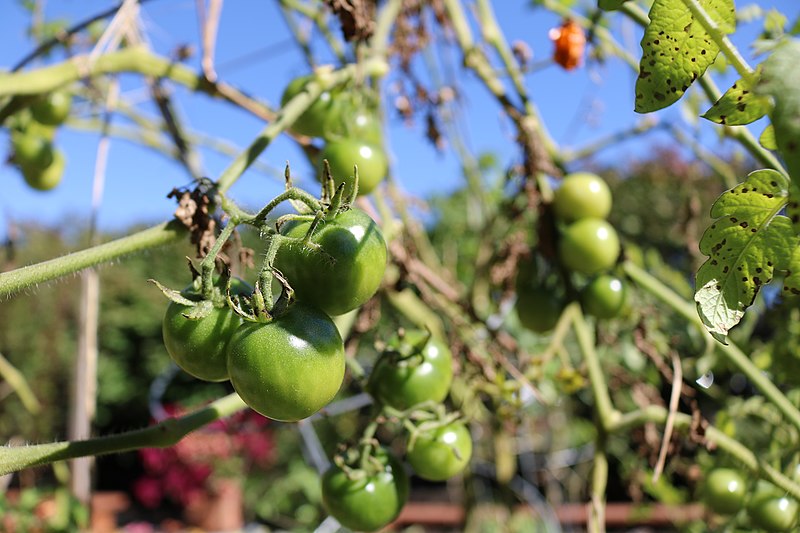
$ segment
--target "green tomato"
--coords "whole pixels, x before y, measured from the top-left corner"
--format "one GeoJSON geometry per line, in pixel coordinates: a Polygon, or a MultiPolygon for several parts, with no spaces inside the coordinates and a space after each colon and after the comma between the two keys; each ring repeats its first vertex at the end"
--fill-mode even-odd
{"type": "Polygon", "coordinates": [[[795,531],[798,514],[798,502],[785,494],[782,490],[768,482],[759,479],[756,489],[747,506],[747,513],[754,526],[770,532],[778,532],[795,531]]]}
{"type": "Polygon", "coordinates": [[[518,286],[515,308],[520,324],[527,329],[539,333],[544,333],[553,329],[557,323],[564,307],[562,299],[555,291],[543,286],[518,286]]]}
{"type": "Polygon", "coordinates": [[[379,146],[359,139],[349,138],[341,138],[327,143],[321,152],[319,158],[320,163],[318,176],[321,180],[324,175],[324,160],[328,161],[331,173],[337,186],[342,183],[346,183],[345,197],[351,193],[354,180],[354,166],[358,166],[359,182],[358,194],[369,194],[386,176],[388,172],[388,160],[383,149],[379,146]]]}
{"type": "Polygon", "coordinates": [[[20,169],[26,182],[31,188],[42,191],[47,191],[56,187],[61,181],[63,177],[66,162],[64,154],[58,149],[53,152],[53,159],[50,165],[45,167],[41,167],[30,165],[21,165],[20,169]]]}
{"type": "Polygon", "coordinates": [[[581,293],[581,303],[586,313],[601,319],[610,319],[622,315],[626,308],[627,300],[627,288],[624,280],[610,274],[603,274],[592,279],[584,288],[581,293]]]}
{"type": "Polygon", "coordinates": [[[13,132],[11,138],[12,146],[14,153],[14,161],[22,167],[36,168],[43,169],[50,166],[53,162],[54,158],[54,148],[52,142],[48,139],[44,137],[26,132],[13,132]]]}
{"type": "Polygon", "coordinates": [[[376,117],[378,111],[358,106],[356,102],[344,101],[334,101],[324,123],[324,137],[328,142],[342,138],[360,139],[376,146],[382,146],[383,138],[381,126],[376,117]]]}
{"type": "Polygon", "coordinates": [[[708,474],[704,486],[703,495],[706,505],[715,512],[721,514],[735,514],[743,508],[747,494],[747,488],[745,479],[739,471],[729,468],[716,468],[708,474]]]}
{"type": "Polygon", "coordinates": [[[399,515],[408,498],[409,490],[409,481],[401,463],[389,452],[382,447],[374,452],[372,460],[366,469],[346,469],[333,464],[323,475],[321,481],[322,501],[327,511],[345,527],[355,531],[375,531],[389,524],[399,515]]]}
{"type": "MultiPolygon", "coordinates": [[[[170,302],[162,322],[162,336],[167,351],[175,363],[183,370],[194,377],[205,381],[216,382],[228,380],[227,359],[227,346],[233,334],[242,323],[242,319],[228,307],[221,303],[213,308],[210,314],[200,319],[190,319],[183,315],[192,308],[175,302],[170,302]]],[[[251,288],[244,282],[234,278],[231,282],[231,295],[250,294],[251,288]]],[[[192,285],[182,291],[182,295],[191,300],[199,301],[203,298],[192,285]]]]}
{"type": "Polygon", "coordinates": [[[407,459],[409,463],[421,478],[432,481],[441,481],[446,480],[464,470],[471,458],[473,446],[471,436],[466,426],[461,422],[454,422],[419,435],[407,453],[407,459]]]}
{"type": "Polygon", "coordinates": [[[33,118],[41,124],[52,126],[58,126],[62,124],[69,115],[72,103],[72,95],[64,91],[54,91],[35,101],[30,107],[33,118]]]}
{"type": "MultiPolygon", "coordinates": [[[[319,137],[323,136],[325,132],[324,125],[327,118],[331,111],[333,96],[330,91],[323,91],[320,95],[298,118],[292,126],[291,129],[297,133],[313,137],[319,137]]],[[[296,78],[289,83],[281,97],[281,107],[285,106],[290,100],[304,91],[307,84],[314,79],[314,75],[307,75],[296,78]]]]}
{"type": "Polygon", "coordinates": [[[283,314],[276,317],[269,323],[246,322],[233,334],[228,347],[228,371],[233,388],[252,409],[271,419],[289,422],[301,420],[317,412],[331,401],[341,387],[345,369],[345,356],[343,342],[336,326],[328,315],[318,309],[296,302],[283,314]]]}
{"type": "Polygon", "coordinates": [[[596,218],[605,219],[611,211],[612,201],[611,191],[605,181],[597,175],[585,172],[580,172],[567,175],[563,180],[560,187],[555,191],[553,205],[556,216],[563,221],[570,222],[584,218],[596,218]]]}
{"type": "MultiPolygon", "coordinates": [[[[295,292],[296,300],[306,302],[324,311],[331,316],[341,315],[362,305],[374,295],[381,283],[387,259],[387,247],[380,228],[364,211],[352,207],[320,222],[310,240],[314,248],[310,248],[297,241],[288,241],[279,248],[273,265],[282,272],[295,292]]],[[[294,238],[303,238],[311,226],[311,221],[293,220],[283,225],[280,230],[283,235],[294,238]]]]}
{"type": "Polygon", "coordinates": [[[404,410],[426,401],[441,402],[447,397],[453,377],[451,352],[445,344],[425,331],[419,330],[406,331],[402,339],[397,336],[390,340],[386,349],[376,363],[370,375],[368,389],[373,396],[385,404],[400,410],[404,410]]]}
{"type": "Polygon", "coordinates": [[[583,218],[567,226],[562,233],[559,250],[559,256],[562,263],[567,269],[587,275],[592,275],[611,268],[615,264],[621,249],[619,238],[617,233],[613,226],[604,220],[596,218],[583,218]]]}

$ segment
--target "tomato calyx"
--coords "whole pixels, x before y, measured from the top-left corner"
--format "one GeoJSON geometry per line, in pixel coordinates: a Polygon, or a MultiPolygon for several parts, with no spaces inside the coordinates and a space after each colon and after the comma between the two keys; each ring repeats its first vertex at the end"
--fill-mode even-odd
{"type": "MultiPolygon", "coordinates": [[[[169,288],[154,279],[147,280],[155,285],[170,301],[188,307],[187,311],[181,314],[186,318],[192,320],[199,320],[210,315],[215,308],[222,308],[228,306],[234,310],[234,306],[241,307],[241,290],[236,290],[236,295],[232,296],[232,277],[229,269],[225,270],[214,283],[209,291],[203,291],[202,284],[202,275],[196,269],[191,261],[187,259],[188,264],[193,280],[191,284],[180,291],[169,288]]],[[[235,283],[241,286],[246,284],[239,280],[235,283]]]]}

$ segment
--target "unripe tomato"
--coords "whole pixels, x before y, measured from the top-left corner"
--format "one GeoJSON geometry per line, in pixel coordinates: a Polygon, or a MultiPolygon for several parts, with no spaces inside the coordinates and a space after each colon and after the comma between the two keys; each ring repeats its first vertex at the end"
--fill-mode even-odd
{"type": "Polygon", "coordinates": [[[72,95],[65,91],[54,91],[35,101],[30,107],[33,118],[41,124],[52,126],[57,126],[62,124],[69,115],[72,102],[72,95]]]}
{"type": "Polygon", "coordinates": [[[612,194],[606,182],[597,175],[586,172],[580,172],[567,175],[562,181],[561,186],[554,192],[553,208],[557,217],[563,221],[570,222],[584,218],[597,218],[604,219],[610,214],[612,203],[612,194]]]}
{"type": "MultiPolygon", "coordinates": [[[[291,129],[297,133],[313,137],[320,137],[324,135],[324,124],[331,111],[331,107],[333,98],[330,91],[323,91],[317,99],[300,115],[292,126],[291,129]]],[[[314,79],[314,75],[307,75],[296,78],[289,83],[281,97],[281,106],[285,106],[290,100],[305,90],[305,85],[314,79]]]]}
{"type": "MultiPolygon", "coordinates": [[[[298,242],[288,242],[279,248],[274,264],[284,275],[293,289],[298,300],[306,302],[334,316],[343,314],[362,305],[374,295],[381,283],[387,259],[387,247],[380,228],[363,210],[352,208],[321,221],[311,238],[310,243],[317,246],[316,250],[309,249],[298,242]]],[[[294,238],[302,238],[307,234],[311,221],[291,220],[281,227],[281,234],[294,238]]]]}
{"type": "Polygon", "coordinates": [[[376,117],[377,111],[360,107],[356,103],[347,101],[343,102],[334,101],[324,123],[324,136],[327,141],[331,141],[342,138],[360,139],[376,146],[382,146],[382,133],[380,124],[376,117]]]}
{"type": "Polygon", "coordinates": [[[400,410],[404,410],[426,401],[441,402],[447,397],[453,377],[451,352],[445,344],[425,331],[419,330],[411,330],[405,332],[402,338],[395,336],[388,344],[386,349],[376,363],[370,376],[368,389],[373,396],[385,404],[400,410]]]}
{"type": "Polygon", "coordinates": [[[585,312],[590,315],[603,319],[615,318],[623,314],[627,303],[627,286],[623,279],[607,274],[603,274],[592,279],[584,288],[581,293],[581,303],[585,312]]]}
{"type": "Polygon", "coordinates": [[[26,182],[31,188],[42,191],[50,190],[56,187],[62,180],[66,162],[64,154],[58,149],[53,152],[53,159],[50,165],[43,167],[39,167],[32,165],[21,165],[22,174],[26,182]]]}
{"type": "Polygon", "coordinates": [[[343,342],[336,326],[328,315],[316,308],[297,302],[284,314],[278,316],[268,323],[247,322],[241,325],[233,335],[228,346],[228,371],[233,388],[252,409],[271,419],[290,422],[301,420],[317,412],[332,400],[342,384],[345,368],[345,356],[343,342]]]}
{"type": "Polygon", "coordinates": [[[729,468],[716,468],[709,473],[705,481],[703,493],[705,503],[714,511],[720,514],[734,514],[738,512],[743,508],[747,494],[747,488],[745,479],[739,471],[729,468]]]}
{"type": "Polygon", "coordinates": [[[515,306],[516,313],[521,325],[529,330],[539,333],[544,333],[553,329],[557,323],[564,307],[562,298],[553,290],[544,286],[533,286],[518,284],[515,306]]]}
{"type": "Polygon", "coordinates": [[[343,138],[326,143],[319,157],[320,164],[318,178],[322,178],[324,174],[324,160],[328,161],[330,168],[331,174],[337,186],[342,182],[347,183],[345,193],[346,197],[351,192],[354,180],[354,165],[358,166],[359,182],[358,194],[369,194],[386,176],[388,172],[388,160],[385,153],[381,147],[359,139],[343,138]]]}
{"type": "Polygon", "coordinates": [[[567,226],[562,233],[559,250],[559,256],[562,263],[567,269],[587,275],[593,275],[604,270],[608,270],[615,264],[621,249],[618,235],[613,226],[604,220],[596,218],[583,218],[567,226]]]}
{"type": "Polygon", "coordinates": [[[755,491],[747,505],[747,513],[754,526],[770,532],[778,532],[795,531],[798,515],[798,502],[785,494],[785,492],[770,483],[760,479],[755,491]]]}
{"type": "Polygon", "coordinates": [[[14,161],[22,167],[36,168],[43,169],[51,165],[54,159],[54,149],[52,144],[49,139],[38,135],[31,134],[27,132],[14,132],[11,137],[12,146],[14,153],[14,161]]]}
{"type": "Polygon", "coordinates": [[[454,422],[421,434],[416,439],[407,453],[408,462],[419,476],[430,481],[443,481],[461,472],[470,461],[472,453],[472,440],[468,428],[461,422],[454,422]]]}
{"type": "MultiPolygon", "coordinates": [[[[214,307],[210,314],[200,319],[190,319],[183,315],[192,308],[175,302],[169,302],[162,324],[162,335],[165,346],[172,359],[182,370],[199,379],[212,382],[224,381],[228,379],[227,360],[227,347],[232,336],[243,320],[224,304],[214,307]]],[[[250,293],[251,287],[243,281],[233,278],[231,282],[231,295],[242,295],[250,293]]],[[[201,295],[191,286],[182,291],[183,296],[191,300],[200,301],[201,295]]]]}
{"type": "Polygon", "coordinates": [[[405,504],[409,493],[409,481],[401,463],[386,449],[380,448],[374,452],[373,461],[364,469],[346,470],[334,464],[323,475],[321,480],[322,498],[325,509],[345,527],[355,531],[375,531],[387,525],[397,517],[405,504]]]}

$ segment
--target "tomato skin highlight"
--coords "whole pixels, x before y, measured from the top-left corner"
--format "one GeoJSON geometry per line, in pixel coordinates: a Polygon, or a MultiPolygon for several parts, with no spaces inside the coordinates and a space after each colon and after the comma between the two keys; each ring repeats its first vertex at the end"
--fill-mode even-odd
{"type": "Polygon", "coordinates": [[[709,473],[705,481],[703,493],[703,498],[707,506],[719,514],[734,514],[740,511],[744,505],[747,495],[747,486],[744,478],[739,471],[728,468],[716,468],[709,473]]]}
{"type": "MultiPolygon", "coordinates": [[[[195,320],[186,318],[183,314],[189,311],[191,307],[171,301],[162,322],[162,336],[166,348],[173,361],[183,370],[194,377],[205,381],[216,382],[228,380],[227,359],[227,349],[229,341],[234,333],[242,323],[242,319],[226,307],[215,307],[208,316],[195,320]]],[[[251,290],[250,286],[239,279],[231,279],[231,293],[235,295],[248,294],[251,290]]],[[[186,297],[193,300],[200,298],[191,286],[181,292],[186,297]]]]}
{"type": "Polygon", "coordinates": [[[604,220],[596,218],[584,218],[572,223],[564,229],[559,247],[559,257],[562,263],[567,269],[587,275],[593,275],[611,268],[616,262],[621,250],[619,237],[613,226],[604,220]]]}
{"type": "Polygon", "coordinates": [[[401,411],[426,401],[441,402],[447,397],[453,377],[452,364],[452,355],[448,347],[440,340],[432,336],[420,348],[420,344],[430,334],[420,330],[406,331],[402,341],[396,338],[389,342],[390,349],[383,353],[376,363],[370,376],[368,389],[373,396],[385,404],[401,411]],[[406,343],[414,346],[410,355],[402,354],[392,350],[400,343],[406,343]]]}
{"type": "Polygon", "coordinates": [[[228,371],[233,388],[252,409],[271,419],[288,422],[301,420],[317,412],[331,401],[341,386],[345,370],[345,358],[343,342],[335,325],[328,315],[313,307],[295,302],[287,312],[268,323],[246,322],[239,327],[232,337],[228,347],[228,371]]]}
{"type": "Polygon", "coordinates": [[[606,182],[597,175],[586,172],[577,172],[564,177],[560,186],[554,193],[553,206],[556,216],[563,221],[570,222],[583,218],[591,217],[605,219],[610,213],[612,205],[612,194],[606,182]]]}
{"type": "Polygon", "coordinates": [[[383,148],[375,144],[355,138],[343,138],[328,142],[320,153],[318,179],[324,175],[324,160],[328,161],[330,168],[331,174],[337,186],[345,182],[345,197],[351,193],[354,181],[354,166],[358,167],[359,178],[358,189],[359,194],[368,194],[374,190],[380,182],[384,180],[388,172],[388,160],[383,148]]]}
{"type": "Polygon", "coordinates": [[[460,422],[454,422],[428,432],[424,432],[416,438],[412,448],[408,450],[407,457],[408,462],[421,478],[432,481],[444,481],[464,470],[471,458],[473,446],[471,436],[466,426],[460,422]]]}
{"type": "Polygon", "coordinates": [[[358,479],[351,479],[341,467],[333,465],[322,475],[321,483],[323,504],[329,513],[344,526],[355,531],[375,531],[391,523],[399,514],[408,499],[409,489],[409,480],[399,460],[386,450],[382,448],[375,451],[375,457],[384,467],[378,471],[374,472],[361,471],[358,479]]]}
{"type": "MultiPolygon", "coordinates": [[[[362,305],[374,295],[382,281],[387,259],[387,246],[379,227],[365,212],[359,209],[352,208],[337,214],[332,220],[322,220],[311,239],[311,243],[318,245],[320,249],[313,250],[303,246],[298,242],[287,242],[280,247],[275,258],[274,266],[282,272],[295,292],[296,300],[306,302],[333,316],[341,315],[362,305]]],[[[288,222],[281,227],[281,234],[295,238],[303,238],[306,234],[312,222],[295,220],[288,222]]]]}

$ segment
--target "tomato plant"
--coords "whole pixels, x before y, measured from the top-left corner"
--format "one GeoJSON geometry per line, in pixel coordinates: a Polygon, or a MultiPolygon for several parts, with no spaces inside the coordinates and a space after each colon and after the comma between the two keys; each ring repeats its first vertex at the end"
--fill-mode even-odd
{"type": "Polygon", "coordinates": [[[41,169],[48,167],[52,164],[55,156],[52,143],[44,137],[26,132],[15,132],[11,137],[14,159],[16,163],[22,167],[36,168],[41,169]]]}
{"type": "Polygon", "coordinates": [[[24,164],[20,167],[24,178],[27,184],[34,189],[44,191],[51,190],[60,184],[62,180],[66,162],[64,154],[59,150],[54,150],[52,157],[52,161],[47,167],[42,167],[24,164]]]}
{"type": "MultiPolygon", "coordinates": [[[[275,259],[275,266],[285,275],[299,300],[307,302],[333,316],[343,314],[362,305],[374,295],[381,283],[387,259],[387,248],[380,228],[363,210],[352,208],[324,217],[309,240],[314,249],[299,241],[288,241],[279,249],[275,259]]],[[[281,227],[281,234],[301,240],[311,227],[311,221],[290,220],[281,227]]]]}
{"type": "Polygon", "coordinates": [[[55,91],[48,94],[38,99],[32,104],[30,108],[33,118],[41,124],[52,126],[58,126],[62,124],[69,115],[72,104],[72,95],[64,91],[55,91]]]}
{"type": "Polygon", "coordinates": [[[473,449],[472,438],[468,429],[464,423],[456,421],[427,431],[423,430],[416,437],[409,447],[407,454],[407,460],[414,470],[421,478],[433,481],[441,481],[446,480],[464,470],[471,458],[473,449]]]}
{"type": "Polygon", "coordinates": [[[568,225],[563,231],[559,245],[559,258],[567,269],[587,275],[592,275],[611,268],[615,264],[620,253],[620,242],[616,231],[613,226],[604,220],[596,218],[583,218],[568,225]]]}
{"type": "MultiPolygon", "coordinates": [[[[333,94],[329,91],[323,91],[320,95],[298,118],[293,125],[292,130],[298,133],[312,137],[320,137],[325,135],[325,122],[330,114],[333,101],[333,94]]],[[[314,75],[307,75],[293,79],[286,87],[281,97],[281,106],[283,106],[293,98],[303,92],[307,84],[314,80],[314,75]]]]}
{"type": "Polygon", "coordinates": [[[330,514],[344,526],[355,531],[375,531],[387,525],[397,517],[405,504],[409,491],[409,481],[401,463],[386,448],[379,448],[361,465],[332,465],[323,475],[321,481],[323,503],[330,514]]]}
{"type": "Polygon", "coordinates": [[[382,402],[397,409],[403,410],[426,401],[441,402],[447,397],[453,377],[451,352],[445,344],[428,332],[417,330],[410,330],[390,340],[386,348],[376,363],[370,375],[369,390],[373,396],[382,402]]]}
{"type": "Polygon", "coordinates": [[[315,308],[298,302],[268,323],[246,322],[235,331],[229,342],[227,367],[231,382],[235,390],[252,409],[271,419],[282,421],[297,421],[314,414],[331,401],[341,386],[345,368],[344,348],[341,337],[334,323],[326,314],[315,308]]]}
{"type": "Polygon", "coordinates": [[[388,171],[388,161],[384,150],[379,146],[363,140],[352,138],[344,138],[328,142],[320,154],[319,158],[320,164],[318,176],[323,176],[324,170],[323,161],[327,160],[330,167],[331,174],[337,186],[342,183],[347,183],[346,194],[352,189],[354,178],[354,166],[358,167],[359,183],[359,194],[370,194],[386,176],[388,171]]]}
{"type": "Polygon", "coordinates": [[[627,305],[627,287],[625,281],[615,276],[608,274],[602,274],[590,280],[581,292],[581,304],[586,313],[602,319],[609,319],[619,316],[624,313],[627,305]]]}
{"type": "Polygon", "coordinates": [[[721,514],[734,514],[740,511],[744,506],[748,491],[744,476],[737,470],[729,468],[717,468],[708,473],[704,484],[703,497],[706,504],[714,511],[721,514]]]}
{"type": "Polygon", "coordinates": [[[753,525],[766,531],[773,532],[793,531],[797,522],[799,505],[797,501],[785,495],[785,493],[770,483],[760,480],[747,505],[747,513],[753,525]]]}
{"type": "MultiPolygon", "coordinates": [[[[228,379],[227,360],[227,346],[233,334],[243,321],[225,304],[223,296],[220,292],[221,287],[216,287],[216,301],[212,303],[210,313],[201,318],[193,319],[186,316],[192,309],[190,306],[175,302],[170,302],[162,322],[162,334],[165,346],[173,361],[183,370],[196,378],[207,381],[224,381],[228,379]]],[[[241,280],[234,278],[231,282],[231,295],[243,295],[251,292],[251,287],[241,280]]],[[[193,284],[182,291],[184,297],[199,302],[202,298],[193,284]]]]}
{"type": "Polygon", "coordinates": [[[584,218],[605,218],[610,214],[612,203],[612,197],[610,189],[604,180],[595,174],[584,172],[579,172],[565,176],[559,188],[555,190],[553,205],[555,213],[562,221],[569,222],[584,218]]]}

